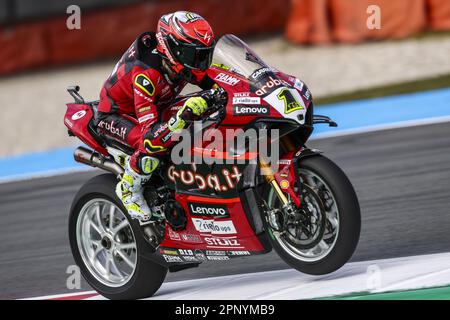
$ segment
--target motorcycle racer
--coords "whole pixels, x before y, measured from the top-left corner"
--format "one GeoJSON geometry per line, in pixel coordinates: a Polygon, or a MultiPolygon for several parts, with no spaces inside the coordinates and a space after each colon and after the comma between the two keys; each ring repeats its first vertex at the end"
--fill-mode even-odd
{"type": "MultiPolygon", "coordinates": [[[[87,282],[99,293],[110,299],[138,299],[152,296],[160,287],[169,271],[187,269],[209,260],[222,261],[241,256],[265,254],[273,249],[285,263],[301,272],[312,275],[324,275],[339,269],[349,260],[357,246],[361,225],[360,207],[354,188],[345,173],[332,161],[307,145],[316,124],[337,125],[331,118],[315,114],[309,90],[302,81],[269,65],[247,44],[235,35],[227,34],[217,39],[211,65],[199,82],[215,82],[221,87],[166,99],[161,98],[164,88],[160,88],[166,72],[161,68],[159,77],[139,79],[140,70],[117,89],[131,91],[132,100],[118,99],[111,89],[107,96],[114,98],[103,102],[109,108],[114,101],[115,112],[102,112],[97,120],[98,102],[88,102],[80,95],[78,86],[69,86],[68,91],[75,101],[67,104],[64,122],[70,136],[75,136],[85,144],[74,151],[74,161],[109,172],[90,178],[78,191],[71,204],[68,225],[70,245],[74,260],[87,282]],[[157,165],[149,181],[143,186],[136,184],[136,191],[127,191],[135,180],[118,182],[117,177],[123,175],[128,159],[134,152],[133,147],[119,142],[131,140],[134,135],[138,149],[143,144],[143,155],[137,157],[136,165],[149,172],[157,165]],[[140,108],[156,105],[158,118],[150,127],[151,136],[147,140],[147,131],[142,131],[139,114],[134,107],[134,93],[143,95],[144,89],[150,93],[146,97],[155,103],[140,108]],[[132,218],[116,194],[143,192],[139,188],[144,191],[143,204],[150,208],[150,218],[141,223],[132,218]],[[202,114],[205,103],[193,103],[189,109],[186,102],[189,97],[201,97],[206,100],[207,109],[194,129],[183,133],[181,143],[172,147],[167,137],[178,136],[177,129],[196,119],[192,113],[202,114]],[[92,126],[96,119],[105,136],[99,137],[92,126]],[[174,148],[173,158],[164,148],[174,148]],[[127,110],[123,107],[124,101],[130,104],[127,110]],[[120,121],[132,125],[116,125],[120,121]]],[[[129,65],[116,67],[118,77],[134,67],[129,65]]],[[[127,175],[139,174],[144,179],[151,175],[133,171],[127,175]]],[[[155,34],[154,48],[157,52],[158,39],[155,34]]]]}
{"type": "Polygon", "coordinates": [[[159,120],[159,109],[169,105],[188,83],[196,84],[203,89],[217,88],[215,82],[207,76],[205,72],[211,64],[215,42],[214,33],[208,22],[197,14],[184,11],[179,11],[160,17],[156,33],[146,32],[138,36],[121,58],[101,90],[96,122],[98,132],[109,138],[131,146],[135,151],[127,161],[122,179],[116,186],[116,193],[132,217],[144,222],[162,218],[157,214],[152,212],[144,198],[142,185],[146,183],[159,163],[158,156],[165,153],[174,143],[170,138],[175,131],[185,128],[186,124],[184,116],[188,110],[195,116],[200,116],[208,108],[208,101],[200,97],[190,97],[180,110],[166,122],[159,120]]]}

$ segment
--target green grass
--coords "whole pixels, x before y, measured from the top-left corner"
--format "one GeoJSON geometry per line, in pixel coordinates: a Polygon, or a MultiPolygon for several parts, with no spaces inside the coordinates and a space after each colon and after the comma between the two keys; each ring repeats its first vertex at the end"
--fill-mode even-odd
{"type": "Polygon", "coordinates": [[[421,91],[433,90],[443,88],[450,87],[450,73],[445,75],[429,78],[413,81],[394,84],[355,91],[331,96],[314,99],[316,105],[327,104],[349,101],[374,98],[388,96],[411,93],[421,91]]]}
{"type": "Polygon", "coordinates": [[[422,289],[402,291],[379,293],[372,294],[368,292],[363,292],[346,295],[331,297],[323,298],[319,300],[450,300],[450,286],[444,286],[446,287],[441,287],[422,289]]]}

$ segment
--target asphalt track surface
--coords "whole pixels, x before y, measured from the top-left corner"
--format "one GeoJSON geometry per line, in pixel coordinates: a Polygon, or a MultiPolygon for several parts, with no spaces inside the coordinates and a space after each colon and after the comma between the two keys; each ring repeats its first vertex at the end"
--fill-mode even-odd
{"type": "MultiPolygon", "coordinates": [[[[309,146],[321,149],[345,171],[354,185],[359,198],[362,214],[362,229],[360,241],[352,261],[359,261],[444,252],[450,251],[450,123],[437,124],[396,129],[310,141],[309,146]]],[[[87,172],[25,181],[0,184],[0,299],[20,298],[72,292],[66,288],[67,267],[74,264],[69,247],[67,232],[67,221],[69,208],[74,195],[81,185],[98,172],[87,172]]],[[[166,280],[171,281],[253,272],[286,269],[287,265],[272,252],[266,255],[240,258],[224,263],[205,263],[197,268],[169,274],[166,280]]],[[[81,290],[92,290],[83,280],[81,290]]]]}

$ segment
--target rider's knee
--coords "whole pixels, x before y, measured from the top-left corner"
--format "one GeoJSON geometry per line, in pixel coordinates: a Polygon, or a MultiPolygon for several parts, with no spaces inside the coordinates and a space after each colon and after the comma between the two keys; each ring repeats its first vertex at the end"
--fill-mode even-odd
{"type": "Polygon", "coordinates": [[[145,174],[146,175],[150,174],[158,167],[159,163],[159,159],[156,158],[145,154],[140,152],[137,156],[133,155],[131,159],[130,160],[130,164],[132,168],[132,169],[141,174],[145,174]]]}

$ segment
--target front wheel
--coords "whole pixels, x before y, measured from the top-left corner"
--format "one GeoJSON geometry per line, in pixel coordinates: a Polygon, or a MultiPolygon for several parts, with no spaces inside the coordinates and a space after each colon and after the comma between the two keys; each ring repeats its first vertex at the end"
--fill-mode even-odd
{"type": "MultiPolygon", "coordinates": [[[[298,167],[301,186],[300,190],[296,189],[301,195],[302,206],[295,214],[295,220],[284,221],[284,230],[275,230],[267,224],[269,238],[274,249],[283,260],[292,267],[304,273],[315,275],[321,275],[330,273],[340,268],[350,259],[357,245],[359,239],[361,223],[359,203],[355,192],[350,182],[342,170],[328,158],[320,155],[300,159],[298,167]]],[[[280,210],[280,202],[271,188],[268,193],[267,204],[271,210],[280,210]]]]}
{"type": "Polygon", "coordinates": [[[82,275],[91,286],[102,295],[111,299],[138,299],[152,296],[159,288],[163,282],[167,273],[166,268],[144,258],[141,253],[146,249],[146,241],[140,237],[139,223],[131,219],[115,194],[114,188],[117,181],[113,174],[104,174],[93,178],[83,185],[75,197],[71,210],[69,220],[69,237],[71,249],[75,262],[80,268],[82,275]]]}

